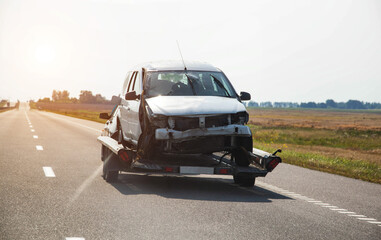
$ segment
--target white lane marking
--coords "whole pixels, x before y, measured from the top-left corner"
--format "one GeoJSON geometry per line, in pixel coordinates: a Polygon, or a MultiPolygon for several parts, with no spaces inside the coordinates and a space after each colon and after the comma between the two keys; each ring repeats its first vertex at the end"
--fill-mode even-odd
{"type": "Polygon", "coordinates": [[[36,149],[40,151],[44,150],[42,149],[44,148],[40,145],[36,145],[36,149]]]}
{"type": "Polygon", "coordinates": [[[31,125],[28,127],[33,128],[33,126],[31,125]]]}
{"type": "MultiPolygon", "coordinates": [[[[75,193],[71,199],[69,201],[69,205],[71,205],[80,195],[87,187],[91,185],[92,181],[99,175],[102,170],[103,166],[103,164],[101,164],[84,182],[77,188],[75,193]]],[[[110,158],[112,155],[113,154],[110,154],[110,158]]]]}
{"type": "Polygon", "coordinates": [[[50,167],[43,167],[43,171],[44,171],[46,177],[56,177],[54,173],[52,168],[50,167]]]}
{"type": "Polygon", "coordinates": [[[53,116],[49,114],[44,113],[42,114],[49,115],[50,115],[50,117],[65,121],[76,124],[77,125],[82,126],[82,127],[97,131],[98,132],[102,132],[101,130],[90,127],[87,126],[73,121],[68,120],[63,118],[58,118],[60,117],[53,116]]]}
{"type": "Polygon", "coordinates": [[[372,218],[358,218],[356,219],[367,221],[376,221],[376,219],[372,218]]]}
{"type": "Polygon", "coordinates": [[[377,224],[381,224],[381,222],[373,221],[368,221],[368,223],[377,224]]]}
{"type": "Polygon", "coordinates": [[[33,129],[31,129],[31,132],[35,132],[35,130],[33,129]]]}
{"type": "Polygon", "coordinates": [[[38,136],[37,135],[33,135],[34,140],[35,139],[38,139],[38,136]]]}
{"type": "Polygon", "coordinates": [[[323,207],[339,213],[344,214],[347,216],[356,217],[358,220],[365,221],[372,224],[376,224],[381,227],[381,222],[380,222],[373,218],[369,218],[364,215],[359,215],[354,212],[348,211],[347,209],[343,209],[336,206],[331,205],[327,203],[323,203],[322,201],[314,200],[314,199],[289,191],[263,182],[257,181],[257,185],[263,187],[264,187],[270,190],[273,190],[279,193],[287,195],[291,197],[292,197],[306,201],[306,202],[315,204],[321,207],[323,207]]]}
{"type": "Polygon", "coordinates": [[[79,237],[67,237],[64,239],[69,240],[85,240],[85,238],[79,237]]]}

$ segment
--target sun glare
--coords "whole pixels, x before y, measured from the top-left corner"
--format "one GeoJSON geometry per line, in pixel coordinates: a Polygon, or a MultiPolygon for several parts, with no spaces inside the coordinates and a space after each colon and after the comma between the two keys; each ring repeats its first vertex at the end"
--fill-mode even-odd
{"type": "Polygon", "coordinates": [[[36,61],[42,64],[46,64],[50,63],[54,60],[55,56],[55,51],[53,47],[46,45],[41,45],[37,47],[36,48],[35,53],[35,57],[36,61]]]}

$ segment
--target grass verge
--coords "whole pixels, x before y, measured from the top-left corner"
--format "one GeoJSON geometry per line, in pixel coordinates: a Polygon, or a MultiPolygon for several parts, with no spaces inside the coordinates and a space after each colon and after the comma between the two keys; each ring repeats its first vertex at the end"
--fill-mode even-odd
{"type": "MultiPolygon", "coordinates": [[[[311,152],[307,152],[290,149],[284,149],[283,147],[283,151],[280,155],[285,163],[287,163],[307,168],[354,178],[376,183],[381,183],[381,166],[377,163],[360,160],[355,160],[342,157],[336,157],[326,156],[322,154],[311,152]]],[[[261,149],[265,151],[272,152],[277,148],[274,144],[254,143],[254,147],[261,149]]]]}
{"type": "Polygon", "coordinates": [[[58,110],[45,110],[47,109],[43,110],[46,111],[59,114],[82,119],[89,120],[101,123],[106,123],[107,120],[98,118],[100,113],[102,113],[97,111],[79,110],[62,111],[58,110]]]}

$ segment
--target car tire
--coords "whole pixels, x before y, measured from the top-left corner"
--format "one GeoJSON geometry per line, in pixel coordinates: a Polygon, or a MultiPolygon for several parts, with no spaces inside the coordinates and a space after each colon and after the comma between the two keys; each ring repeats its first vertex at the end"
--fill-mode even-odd
{"type": "Polygon", "coordinates": [[[106,171],[103,176],[106,181],[106,182],[111,183],[116,182],[118,179],[119,171],[106,171]]]}

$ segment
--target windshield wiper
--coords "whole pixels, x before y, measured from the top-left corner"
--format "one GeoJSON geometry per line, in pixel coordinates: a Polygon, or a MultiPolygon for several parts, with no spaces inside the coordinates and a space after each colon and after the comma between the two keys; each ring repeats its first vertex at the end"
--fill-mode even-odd
{"type": "Polygon", "coordinates": [[[185,75],[187,78],[188,82],[191,87],[193,94],[196,95],[196,92],[192,81],[190,76],[187,75],[189,74],[185,74],[185,75]]]}
{"type": "Polygon", "coordinates": [[[210,74],[210,75],[215,83],[222,89],[226,92],[228,98],[229,96],[230,98],[230,95],[228,91],[224,86],[219,79],[214,76],[215,75],[210,74]]]}

